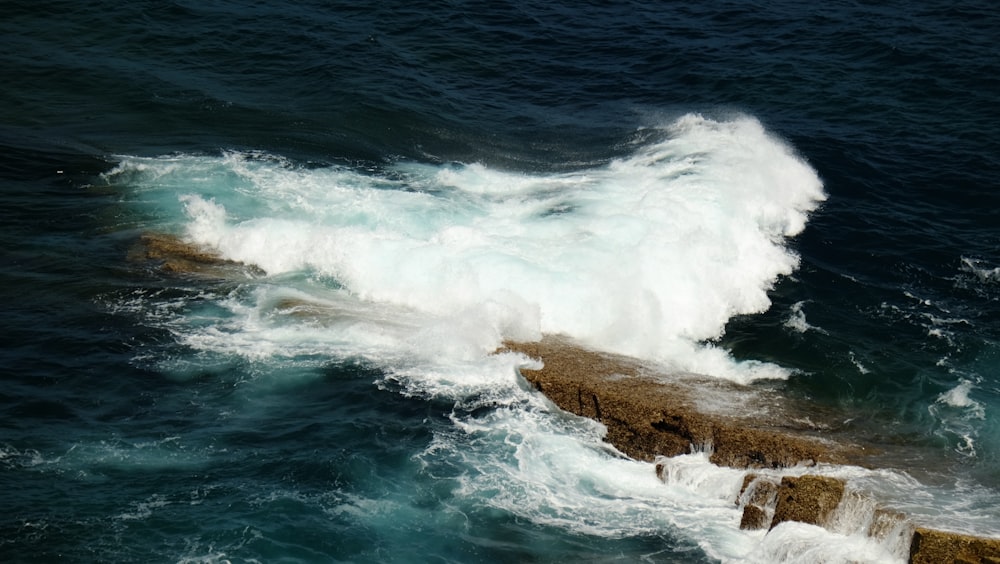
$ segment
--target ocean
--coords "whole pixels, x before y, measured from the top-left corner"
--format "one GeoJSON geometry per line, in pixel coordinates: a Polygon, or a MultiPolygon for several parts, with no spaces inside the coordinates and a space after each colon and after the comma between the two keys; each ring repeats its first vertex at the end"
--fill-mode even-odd
{"type": "Polygon", "coordinates": [[[519,377],[524,356],[494,352],[504,343],[560,335],[595,350],[634,357],[664,371],[702,373],[813,406],[847,435],[884,453],[880,468],[821,466],[808,471],[837,477],[917,520],[950,531],[1000,537],[1000,23],[1000,11],[990,2],[652,2],[302,2],[8,0],[0,22],[0,323],[0,560],[7,562],[906,562],[908,547],[867,537],[850,523],[836,530],[789,522],[768,531],[743,531],[734,501],[745,472],[711,465],[701,451],[675,458],[666,483],[648,462],[628,460],[602,441],[603,425],[562,412],[519,377]],[[186,271],[140,251],[148,237],[174,237],[227,260],[205,271],[186,271]]]}

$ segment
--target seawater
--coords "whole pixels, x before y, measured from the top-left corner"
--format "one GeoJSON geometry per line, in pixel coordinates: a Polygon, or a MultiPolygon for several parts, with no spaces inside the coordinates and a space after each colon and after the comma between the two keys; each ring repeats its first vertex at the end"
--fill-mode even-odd
{"type": "Polygon", "coordinates": [[[127,6],[44,2],[12,5],[0,28],[5,44],[0,119],[4,329],[0,438],[0,553],[6,561],[326,562],[623,561],[676,562],[897,562],[906,560],[905,541],[868,539],[849,510],[832,530],[790,523],[765,531],[740,531],[736,499],[744,472],[711,466],[698,451],[669,461],[662,482],[650,464],[626,459],[602,441],[602,425],[560,412],[519,378],[516,367],[535,360],[495,351],[502,342],[560,333],[594,349],[632,356],[671,371],[700,373],[811,402],[838,421],[838,431],[884,451],[885,468],[821,467],[807,471],[836,476],[923,524],[996,537],[998,528],[1000,230],[995,218],[998,144],[985,125],[997,117],[997,16],[989,5],[860,6],[623,4],[600,6],[521,2],[364,7],[330,4],[131,3],[127,6]],[[147,233],[168,233],[247,265],[212,276],[163,272],[154,261],[135,260],[135,245],[147,233]]]}

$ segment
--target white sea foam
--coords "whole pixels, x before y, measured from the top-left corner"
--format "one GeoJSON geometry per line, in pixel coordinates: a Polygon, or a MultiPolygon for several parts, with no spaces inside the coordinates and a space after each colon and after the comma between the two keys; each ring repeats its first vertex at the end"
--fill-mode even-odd
{"type": "Polygon", "coordinates": [[[790,521],[779,525],[769,532],[754,551],[741,561],[759,563],[812,564],[816,563],[833,564],[876,563],[905,563],[905,558],[891,552],[880,544],[858,535],[843,535],[832,533],[821,527],[790,521]]]}
{"type": "MultiPolygon", "coordinates": [[[[464,434],[440,435],[427,454],[435,458],[442,451],[456,453],[470,470],[463,478],[455,498],[504,510],[531,522],[558,527],[588,535],[611,538],[671,531],[696,540],[710,557],[726,563],[821,562],[905,562],[912,524],[901,522],[896,532],[877,539],[867,534],[876,507],[869,497],[852,496],[835,515],[835,521],[827,528],[788,522],[769,530],[739,530],[741,511],[736,502],[745,471],[711,465],[707,453],[696,453],[660,460],[662,480],[657,478],[652,464],[617,457],[599,442],[601,425],[569,416],[553,419],[531,409],[500,409],[478,418],[457,418],[457,428],[464,434]]],[[[787,475],[820,474],[845,480],[851,489],[875,490],[890,502],[903,501],[928,513],[941,506],[934,492],[927,490],[904,474],[853,467],[821,466],[756,471],[777,481],[787,475]]]]}
{"type": "Polygon", "coordinates": [[[981,419],[985,417],[983,410],[982,404],[971,399],[969,394],[973,386],[972,382],[968,380],[963,380],[953,388],[939,395],[937,402],[945,404],[953,407],[964,408],[972,408],[973,416],[981,419]]]}
{"type": "Polygon", "coordinates": [[[975,387],[975,383],[967,379],[962,379],[956,386],[940,394],[932,405],[928,407],[929,413],[939,421],[941,426],[940,431],[957,439],[955,450],[960,453],[971,457],[976,455],[976,442],[981,427],[986,418],[985,405],[969,396],[975,387]]]}
{"type": "Polygon", "coordinates": [[[849,358],[851,362],[861,374],[868,374],[872,371],[860,361],[857,358],[856,354],[852,350],[849,354],[849,358]]]}
{"type": "Polygon", "coordinates": [[[798,333],[804,333],[810,330],[825,332],[821,329],[815,327],[807,322],[803,307],[806,302],[800,301],[792,305],[789,314],[784,323],[784,326],[798,333]]]}
{"type": "Polygon", "coordinates": [[[767,292],[778,276],[791,273],[799,261],[785,241],[802,230],[808,215],[825,197],[815,172],[751,117],[718,122],[689,114],[666,128],[666,139],[599,168],[560,174],[536,175],[492,170],[477,164],[434,166],[405,163],[382,175],[339,168],[303,169],[268,155],[232,153],[219,157],[152,159],[127,158],[108,176],[181,193],[172,221],[182,217],[187,238],[218,250],[228,258],[258,265],[272,277],[307,271],[336,280],[352,298],[366,303],[383,304],[424,316],[417,333],[431,334],[424,342],[460,355],[471,354],[468,346],[441,346],[475,339],[475,353],[489,352],[504,339],[527,339],[546,333],[566,334],[592,347],[660,362],[674,368],[742,381],[786,377],[788,372],[772,364],[734,362],[725,351],[703,344],[720,336],[732,315],[762,312],[770,306],[767,292]]]}
{"type": "Polygon", "coordinates": [[[991,267],[984,264],[983,260],[964,257],[961,259],[962,263],[961,270],[965,272],[971,273],[976,276],[979,280],[985,283],[995,283],[1000,282],[1000,267],[991,267]]]}

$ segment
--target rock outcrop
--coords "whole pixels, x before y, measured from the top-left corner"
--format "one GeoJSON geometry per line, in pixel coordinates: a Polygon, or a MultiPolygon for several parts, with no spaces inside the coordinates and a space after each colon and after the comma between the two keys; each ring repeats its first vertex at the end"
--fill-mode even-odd
{"type": "Polygon", "coordinates": [[[134,262],[152,262],[162,271],[169,274],[181,276],[188,275],[220,279],[243,278],[250,276],[259,276],[264,273],[258,267],[222,258],[219,254],[194,244],[186,242],[177,236],[160,233],[148,233],[142,235],[137,243],[130,249],[128,259],[134,262]]]}
{"type": "Polygon", "coordinates": [[[547,337],[537,343],[506,343],[507,348],[543,360],[544,366],[541,370],[520,369],[526,380],[564,410],[600,421],[608,428],[606,440],[630,457],[650,461],[659,456],[674,456],[700,449],[710,451],[712,463],[739,468],[779,468],[803,464],[860,462],[865,455],[864,448],[823,439],[806,425],[788,423],[794,419],[775,412],[775,406],[746,405],[748,392],[733,384],[691,375],[668,377],[656,374],[635,360],[617,356],[591,352],[554,337],[547,337]],[[710,409],[699,406],[699,397],[712,396],[713,405],[710,409]],[[775,425],[774,421],[784,422],[782,426],[775,425]]]}
{"type": "Polygon", "coordinates": [[[751,473],[745,476],[741,490],[736,502],[743,509],[740,529],[749,530],[770,528],[774,515],[777,502],[778,488],[781,482],[751,473]]]}
{"type": "MultiPolygon", "coordinates": [[[[633,359],[590,351],[550,335],[535,343],[505,343],[505,348],[543,361],[543,368],[537,370],[524,367],[519,370],[526,380],[563,410],[601,421],[607,429],[606,440],[628,456],[647,461],[702,450],[709,452],[712,463],[739,468],[779,468],[820,463],[866,465],[875,450],[820,436],[813,423],[775,425],[774,421],[810,421],[787,414],[744,387],[690,375],[661,375],[633,359]],[[712,397],[712,403],[698,401],[707,395],[712,397]]],[[[748,473],[736,502],[743,508],[741,529],[771,529],[790,520],[838,529],[837,514],[859,494],[855,491],[845,495],[846,485],[841,479],[812,475],[774,477],[748,473]]],[[[1000,540],[913,526],[904,515],[870,502],[869,520],[863,533],[882,541],[897,538],[904,554],[908,543],[910,563],[1000,564],[1000,540]]],[[[663,479],[665,465],[657,463],[657,473],[663,479]]]]}
{"type": "Polygon", "coordinates": [[[987,539],[965,535],[932,530],[924,528],[917,528],[914,533],[910,547],[910,564],[939,564],[944,563],[967,564],[1000,564],[1000,539],[987,539]]]}
{"type": "Polygon", "coordinates": [[[786,521],[795,521],[822,526],[826,526],[830,517],[841,501],[845,488],[844,482],[835,478],[821,476],[805,475],[797,477],[787,476],[782,478],[776,496],[776,504],[773,517],[770,525],[772,529],[779,524],[786,521]]]}

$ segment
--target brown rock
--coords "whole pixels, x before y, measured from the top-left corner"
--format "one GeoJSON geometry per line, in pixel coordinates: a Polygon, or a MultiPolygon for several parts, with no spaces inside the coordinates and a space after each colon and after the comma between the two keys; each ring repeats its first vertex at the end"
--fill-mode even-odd
{"type": "Polygon", "coordinates": [[[712,463],[741,468],[775,468],[820,462],[843,463],[860,457],[857,449],[817,438],[810,429],[789,430],[775,427],[771,421],[790,419],[744,406],[751,389],[726,382],[687,374],[666,376],[633,359],[590,351],[555,337],[546,337],[535,343],[507,343],[506,348],[543,360],[542,370],[521,369],[521,375],[562,409],[603,422],[607,429],[606,440],[630,457],[651,461],[657,456],[674,456],[698,449],[710,449],[712,463]],[[699,407],[697,398],[708,390],[712,394],[714,412],[699,407]]]}
{"type": "MultiPolygon", "coordinates": [[[[506,348],[544,361],[542,370],[521,369],[522,376],[562,409],[605,423],[608,441],[630,457],[645,460],[686,453],[694,449],[712,450],[712,463],[741,468],[779,467],[820,463],[854,463],[870,455],[857,447],[825,440],[810,432],[830,428],[804,417],[805,425],[774,425],[773,421],[798,421],[762,408],[757,417],[745,401],[749,388],[692,375],[664,376],[633,359],[590,351],[557,337],[548,336],[535,343],[505,343],[506,348]],[[697,402],[697,395],[708,390],[716,400],[709,410],[697,402]]],[[[845,494],[842,480],[818,476],[784,477],[779,485],[750,474],[745,478],[738,501],[744,506],[740,529],[772,528],[788,520],[825,525],[845,494]]],[[[130,261],[155,261],[164,272],[228,278],[264,275],[258,267],[224,259],[216,253],[167,234],[144,234],[129,253],[130,261]]],[[[1000,540],[918,528],[913,533],[910,549],[910,563],[1000,564],[1000,540]]],[[[275,304],[275,309],[291,315],[309,318],[328,315],[326,307],[290,297],[275,304]]],[[[877,509],[869,533],[877,539],[889,534],[906,518],[898,513],[877,509]]],[[[657,474],[663,479],[665,465],[657,464],[657,474]]]]}
{"type": "Polygon", "coordinates": [[[717,420],[714,427],[713,442],[715,449],[712,458],[713,463],[732,467],[755,468],[768,467],[773,468],[793,466],[797,464],[812,465],[819,461],[830,462],[845,462],[843,455],[837,452],[838,447],[829,445],[812,436],[798,436],[779,431],[746,426],[717,420]]]}
{"type": "Polygon", "coordinates": [[[800,477],[783,477],[779,487],[774,515],[770,529],[785,521],[795,521],[824,526],[844,495],[845,485],[843,481],[834,478],[810,475],[805,475],[800,477]]]}
{"type": "Polygon", "coordinates": [[[914,532],[910,547],[910,556],[909,563],[914,564],[932,564],[951,563],[974,564],[993,564],[1000,563],[1000,539],[981,538],[962,534],[939,531],[923,528],[917,528],[914,532]]]}
{"type": "Polygon", "coordinates": [[[766,528],[771,518],[768,513],[764,508],[754,505],[746,505],[743,511],[740,526],[740,530],[754,530],[766,528]]]}
{"type": "Polygon", "coordinates": [[[743,506],[743,511],[740,528],[745,530],[750,529],[761,529],[768,528],[772,520],[774,512],[778,490],[778,483],[768,478],[760,477],[754,474],[746,475],[736,504],[743,506]]]}
{"type": "Polygon", "coordinates": [[[138,241],[129,252],[129,259],[133,261],[152,261],[158,264],[160,270],[171,274],[182,275],[196,275],[222,279],[264,275],[263,271],[255,266],[225,259],[213,251],[185,241],[176,236],[159,233],[148,233],[142,235],[138,241]]]}
{"type": "MultiPolygon", "coordinates": [[[[524,378],[562,409],[601,421],[607,429],[606,440],[630,457],[643,460],[673,456],[701,448],[712,451],[712,463],[743,468],[779,468],[798,464],[841,463],[863,464],[881,453],[817,436],[837,426],[813,419],[823,414],[804,405],[794,417],[782,412],[779,406],[752,403],[756,389],[691,375],[665,375],[633,359],[590,351],[559,337],[547,336],[537,343],[505,343],[505,348],[544,361],[541,370],[519,369],[524,378]],[[713,400],[707,405],[699,400],[707,396],[713,400]]],[[[746,477],[737,503],[744,507],[741,529],[772,527],[788,520],[824,526],[829,524],[846,491],[842,480],[819,476],[783,477],[779,486],[751,475],[746,477]]],[[[955,563],[1000,564],[1000,539],[982,538],[917,528],[910,546],[911,563],[955,563]]],[[[892,535],[905,542],[911,526],[902,514],[875,507],[868,535],[883,540],[892,535]]],[[[663,480],[666,466],[657,464],[657,473],[663,480]]]]}

